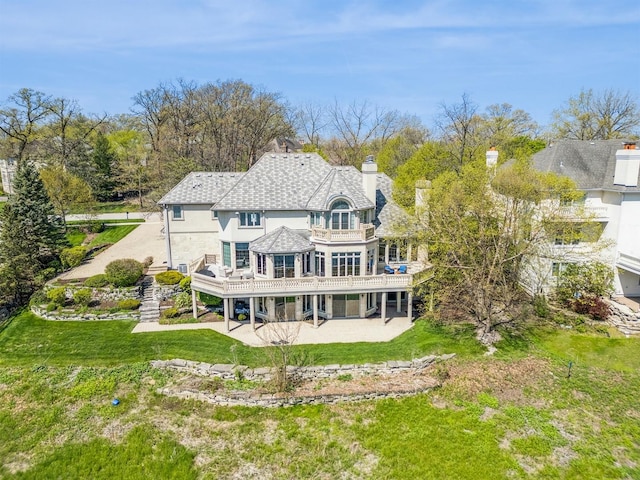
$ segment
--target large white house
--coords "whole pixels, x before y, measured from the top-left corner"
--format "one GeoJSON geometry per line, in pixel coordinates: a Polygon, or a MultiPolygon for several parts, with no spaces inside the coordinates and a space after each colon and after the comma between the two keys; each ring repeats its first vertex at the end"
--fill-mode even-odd
{"type": "Polygon", "coordinates": [[[412,316],[411,286],[414,274],[424,268],[417,260],[418,252],[397,229],[406,231],[412,220],[391,198],[392,179],[377,172],[377,166],[370,157],[361,168],[332,166],[316,153],[266,153],[245,173],[194,172],[188,175],[159,201],[165,212],[165,229],[168,266],[191,275],[195,315],[195,291],[222,297],[227,330],[239,302],[246,306],[248,318],[255,327],[255,320],[310,319],[317,327],[319,319],[362,318],[379,313],[383,322],[387,319],[387,307],[391,305],[400,313],[412,316]]]}
{"type": "Polygon", "coordinates": [[[533,166],[540,171],[552,172],[570,177],[585,194],[583,205],[566,205],[567,217],[571,216],[571,209],[583,210],[589,219],[600,223],[603,231],[594,246],[602,248],[592,248],[576,239],[563,246],[563,238],[556,239],[554,247],[557,253],[567,250],[563,260],[556,259],[547,263],[546,278],[540,283],[548,286],[554,284],[553,280],[562,270],[566,262],[577,262],[596,259],[612,267],[614,274],[614,296],[640,297],[640,151],[634,142],[624,142],[620,140],[594,141],[562,140],[550,143],[548,147],[533,156],[533,166]],[[586,256],[589,251],[595,251],[595,256],[586,256]]]}

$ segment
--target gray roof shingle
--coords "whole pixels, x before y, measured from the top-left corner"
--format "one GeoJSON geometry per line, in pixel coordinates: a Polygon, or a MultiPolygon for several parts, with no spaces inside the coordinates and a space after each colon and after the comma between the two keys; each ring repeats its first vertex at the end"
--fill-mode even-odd
{"type": "Polygon", "coordinates": [[[286,253],[307,252],[315,249],[314,245],[309,240],[309,231],[295,231],[283,226],[251,242],[249,246],[249,250],[255,252],[269,254],[286,253]]]}
{"type": "Polygon", "coordinates": [[[376,216],[374,223],[376,235],[380,237],[395,237],[410,233],[412,229],[416,228],[416,223],[414,218],[412,217],[397,204],[392,200],[392,189],[393,181],[385,174],[377,174],[376,209],[376,216]]]}
{"type": "Polygon", "coordinates": [[[615,155],[616,151],[622,149],[625,142],[621,140],[599,140],[591,141],[569,140],[559,140],[553,142],[545,149],[533,155],[533,165],[539,171],[552,172],[570,177],[575,181],[578,187],[583,190],[598,189],[638,192],[640,187],[627,187],[613,184],[616,160],[615,155]]]}
{"type": "Polygon", "coordinates": [[[244,174],[243,172],[193,172],[189,174],[157,202],[161,205],[182,204],[212,204],[219,200],[244,174]]]}

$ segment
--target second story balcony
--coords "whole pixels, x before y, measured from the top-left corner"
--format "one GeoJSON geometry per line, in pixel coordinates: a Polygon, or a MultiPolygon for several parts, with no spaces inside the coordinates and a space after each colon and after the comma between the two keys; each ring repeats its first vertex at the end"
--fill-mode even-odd
{"type": "Polygon", "coordinates": [[[371,224],[363,224],[360,228],[354,229],[332,229],[315,226],[311,228],[311,233],[312,241],[338,243],[344,243],[364,241],[369,241],[375,237],[375,227],[371,224]]]}

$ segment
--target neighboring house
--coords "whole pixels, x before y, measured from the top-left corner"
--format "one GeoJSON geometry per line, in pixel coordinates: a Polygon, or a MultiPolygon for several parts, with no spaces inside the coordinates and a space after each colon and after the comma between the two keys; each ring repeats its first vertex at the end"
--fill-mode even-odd
{"type": "Polygon", "coordinates": [[[13,180],[17,167],[17,162],[12,158],[7,159],[0,159],[0,173],[2,180],[2,190],[7,194],[13,194],[13,180]]]}
{"type": "Polygon", "coordinates": [[[194,172],[188,175],[158,202],[164,207],[168,266],[191,275],[195,314],[195,292],[202,292],[220,297],[224,300],[224,315],[227,329],[237,303],[248,306],[248,316],[253,326],[256,318],[270,321],[284,319],[312,319],[317,327],[319,318],[363,318],[379,313],[385,321],[388,304],[393,304],[397,311],[412,316],[412,299],[410,291],[414,274],[423,268],[417,260],[417,251],[404,236],[396,234],[396,226],[404,225],[404,231],[413,224],[412,218],[391,200],[392,181],[386,175],[377,173],[377,165],[370,158],[362,165],[362,173],[353,167],[334,167],[316,153],[266,153],[245,173],[194,172]]]}
{"type": "Polygon", "coordinates": [[[574,180],[578,188],[585,192],[584,203],[566,206],[567,219],[571,217],[572,210],[584,212],[589,220],[600,223],[602,233],[592,246],[577,240],[564,244],[561,238],[556,239],[554,246],[556,253],[566,252],[565,259],[547,260],[537,289],[546,290],[555,284],[554,280],[563,270],[565,263],[598,260],[610,266],[614,272],[614,296],[640,297],[640,152],[635,143],[618,140],[594,141],[562,140],[550,143],[548,147],[533,156],[533,166],[540,171],[564,175],[574,180]]]}

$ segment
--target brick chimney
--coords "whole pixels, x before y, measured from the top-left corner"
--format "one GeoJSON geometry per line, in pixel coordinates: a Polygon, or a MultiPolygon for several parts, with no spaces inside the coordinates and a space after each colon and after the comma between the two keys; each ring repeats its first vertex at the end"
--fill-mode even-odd
{"type": "Polygon", "coordinates": [[[616,159],[613,185],[619,185],[629,187],[637,187],[640,170],[640,150],[636,148],[636,143],[632,142],[627,142],[623,144],[623,149],[617,150],[615,155],[616,159]]]}

